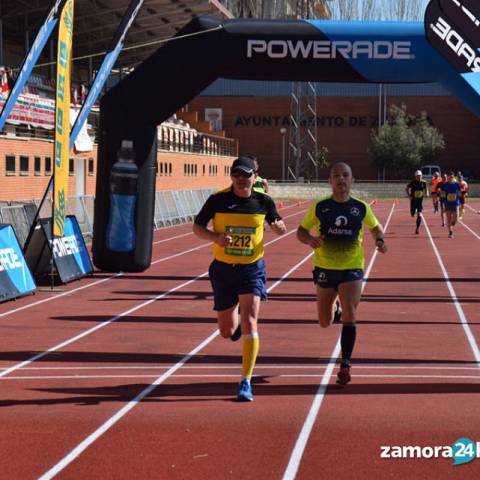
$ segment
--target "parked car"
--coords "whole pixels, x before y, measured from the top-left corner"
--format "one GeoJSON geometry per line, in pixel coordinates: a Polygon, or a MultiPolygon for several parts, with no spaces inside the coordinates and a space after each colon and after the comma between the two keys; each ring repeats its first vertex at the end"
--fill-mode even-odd
{"type": "Polygon", "coordinates": [[[441,176],[441,170],[440,166],[436,165],[425,165],[420,168],[422,175],[423,179],[427,181],[432,179],[434,175],[435,171],[436,172],[441,176]]]}

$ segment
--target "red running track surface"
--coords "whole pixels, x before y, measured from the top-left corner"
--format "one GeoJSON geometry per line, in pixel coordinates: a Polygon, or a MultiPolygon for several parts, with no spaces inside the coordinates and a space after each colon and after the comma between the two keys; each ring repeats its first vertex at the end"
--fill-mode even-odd
{"type": "Polygon", "coordinates": [[[235,403],[234,396],[241,369],[241,343],[226,341],[217,336],[207,271],[212,247],[192,235],[189,224],[156,231],[153,266],[143,274],[110,275],[101,273],[66,286],[61,294],[44,292],[0,305],[0,478],[10,479],[56,478],[67,479],[268,479],[474,478],[478,475],[480,458],[466,465],[452,466],[452,458],[381,459],[381,446],[449,446],[462,436],[480,442],[478,399],[480,391],[480,338],[479,287],[480,217],[470,208],[450,240],[428,202],[420,235],[416,235],[406,201],[395,202],[377,202],[373,209],[387,229],[388,255],[373,255],[373,243],[367,233],[365,240],[369,273],[358,313],[358,332],[352,370],[353,382],[344,388],[334,385],[340,326],[320,329],[316,321],[314,287],[312,283],[310,250],[295,239],[294,231],[309,204],[294,202],[282,209],[290,234],[278,238],[266,230],[266,256],[270,293],[268,302],[262,304],[260,326],[261,347],[254,380],[254,403],[235,403]]]}

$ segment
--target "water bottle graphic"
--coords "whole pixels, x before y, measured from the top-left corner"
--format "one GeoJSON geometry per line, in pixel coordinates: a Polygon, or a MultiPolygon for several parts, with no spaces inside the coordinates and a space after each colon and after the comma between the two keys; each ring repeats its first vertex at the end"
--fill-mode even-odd
{"type": "Polygon", "coordinates": [[[135,213],[137,193],[138,167],[135,162],[135,154],[133,148],[133,142],[128,140],[123,140],[118,154],[118,158],[112,168],[110,176],[110,208],[109,219],[106,232],[106,245],[109,250],[117,252],[129,252],[135,249],[136,232],[135,225],[135,213]]]}

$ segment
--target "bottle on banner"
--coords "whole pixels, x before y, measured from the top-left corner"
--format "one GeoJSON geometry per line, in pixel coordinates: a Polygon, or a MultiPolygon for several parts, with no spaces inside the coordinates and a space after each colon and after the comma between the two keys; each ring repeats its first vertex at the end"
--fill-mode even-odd
{"type": "Polygon", "coordinates": [[[138,167],[135,162],[135,153],[133,149],[133,142],[129,140],[123,140],[118,155],[117,160],[112,167],[110,178],[110,204],[109,219],[106,232],[106,245],[109,250],[117,252],[129,252],[135,249],[136,232],[135,225],[135,214],[137,194],[138,172],[138,167]]]}

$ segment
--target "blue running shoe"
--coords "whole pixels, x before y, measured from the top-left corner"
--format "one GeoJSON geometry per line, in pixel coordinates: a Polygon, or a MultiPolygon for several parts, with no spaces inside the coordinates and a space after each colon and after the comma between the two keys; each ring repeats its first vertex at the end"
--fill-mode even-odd
{"type": "Polygon", "coordinates": [[[245,378],[239,384],[237,390],[237,401],[243,402],[248,401],[253,401],[253,397],[252,390],[249,380],[245,378]]]}

